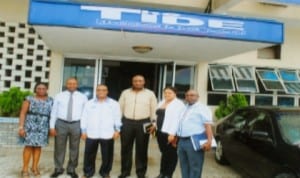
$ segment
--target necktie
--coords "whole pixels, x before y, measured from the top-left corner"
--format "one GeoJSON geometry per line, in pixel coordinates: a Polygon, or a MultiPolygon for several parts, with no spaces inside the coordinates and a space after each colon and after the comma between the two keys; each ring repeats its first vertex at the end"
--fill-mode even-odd
{"type": "Polygon", "coordinates": [[[67,114],[67,118],[65,118],[69,121],[72,121],[72,115],[73,101],[73,92],[71,92],[70,95],[68,103],[67,114]]]}

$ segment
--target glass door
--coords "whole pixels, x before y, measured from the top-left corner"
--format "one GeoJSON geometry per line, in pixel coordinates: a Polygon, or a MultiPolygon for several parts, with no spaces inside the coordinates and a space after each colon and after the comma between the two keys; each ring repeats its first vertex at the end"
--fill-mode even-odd
{"type": "Polygon", "coordinates": [[[159,76],[159,83],[158,96],[159,100],[161,100],[163,96],[163,89],[167,86],[171,86],[175,87],[178,91],[177,95],[178,97],[179,98],[184,99],[184,95],[187,90],[190,89],[194,88],[194,79],[195,71],[194,66],[182,65],[178,65],[174,62],[170,62],[172,63],[168,63],[158,64],[160,65],[159,76]]]}
{"type": "Polygon", "coordinates": [[[163,89],[167,86],[174,86],[175,76],[176,63],[174,62],[171,62],[167,63],[162,63],[158,64],[159,68],[159,76],[158,83],[159,81],[158,90],[157,96],[159,100],[161,100],[163,96],[163,89]]]}
{"type": "Polygon", "coordinates": [[[79,82],[79,86],[78,90],[85,94],[90,100],[94,95],[94,87],[97,81],[95,80],[97,75],[97,72],[96,67],[98,63],[98,60],[83,59],[65,58],[64,64],[62,89],[64,90],[65,88],[65,83],[68,78],[73,77],[77,78],[78,82],[79,82]]]}

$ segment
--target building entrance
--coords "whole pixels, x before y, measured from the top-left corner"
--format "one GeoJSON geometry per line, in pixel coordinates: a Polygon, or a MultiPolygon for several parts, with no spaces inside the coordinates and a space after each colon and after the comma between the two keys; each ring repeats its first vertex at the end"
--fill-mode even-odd
{"type": "Polygon", "coordinates": [[[184,92],[190,88],[194,88],[194,66],[188,65],[177,65],[173,62],[169,63],[154,63],[146,62],[124,61],[108,60],[96,59],[92,60],[88,59],[75,59],[66,58],[64,64],[64,81],[68,78],[73,76],[78,78],[79,84],[80,85],[79,90],[86,94],[91,99],[94,95],[95,88],[98,83],[101,83],[107,85],[109,89],[109,96],[115,99],[118,99],[122,91],[127,88],[131,87],[131,80],[134,75],[140,74],[144,76],[146,81],[146,85],[145,87],[155,92],[156,96],[160,99],[162,98],[162,92],[164,87],[169,86],[175,86],[178,90],[178,96],[182,98],[184,97],[184,92]]]}

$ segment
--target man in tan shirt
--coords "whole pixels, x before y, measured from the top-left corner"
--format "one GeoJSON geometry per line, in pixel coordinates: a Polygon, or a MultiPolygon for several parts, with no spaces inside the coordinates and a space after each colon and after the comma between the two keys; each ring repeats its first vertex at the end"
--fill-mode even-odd
{"type": "Polygon", "coordinates": [[[155,117],[156,117],[155,112],[157,105],[157,100],[154,93],[151,90],[144,88],[145,80],[143,76],[139,75],[135,75],[132,79],[132,88],[127,89],[123,91],[119,99],[121,110],[123,115],[122,122],[123,125],[121,129],[121,174],[118,178],[125,178],[130,175],[131,170],[132,166],[132,155],[134,142],[135,140],[136,151],[135,159],[136,167],[136,173],[138,178],[145,178],[147,167],[147,157],[149,138],[149,133],[145,133],[143,128],[143,124],[148,123],[154,121],[155,117]]]}

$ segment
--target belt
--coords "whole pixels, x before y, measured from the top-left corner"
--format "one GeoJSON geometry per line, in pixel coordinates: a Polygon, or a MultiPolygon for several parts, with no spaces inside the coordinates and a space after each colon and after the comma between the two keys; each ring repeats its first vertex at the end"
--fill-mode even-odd
{"type": "Polygon", "coordinates": [[[70,121],[69,121],[62,119],[59,118],[57,119],[65,123],[70,123],[68,124],[72,123],[76,123],[81,121],[80,120],[70,121]]]}
{"type": "Polygon", "coordinates": [[[185,140],[186,139],[190,139],[190,136],[187,137],[183,137],[179,136],[179,139],[185,140]]]}

